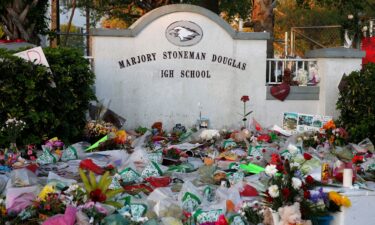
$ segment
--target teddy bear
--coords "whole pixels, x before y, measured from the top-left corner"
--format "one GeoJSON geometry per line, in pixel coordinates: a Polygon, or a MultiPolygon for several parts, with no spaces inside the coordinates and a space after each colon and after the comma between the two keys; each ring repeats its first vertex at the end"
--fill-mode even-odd
{"type": "Polygon", "coordinates": [[[311,221],[303,221],[301,217],[300,207],[300,203],[299,202],[295,202],[293,205],[287,206],[280,208],[278,210],[280,216],[280,220],[278,224],[279,225],[312,225],[311,221]]]}

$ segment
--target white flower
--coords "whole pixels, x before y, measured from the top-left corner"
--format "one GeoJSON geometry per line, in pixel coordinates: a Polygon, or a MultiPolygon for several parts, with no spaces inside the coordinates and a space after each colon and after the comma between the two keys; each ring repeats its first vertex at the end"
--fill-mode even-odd
{"type": "Polygon", "coordinates": [[[290,162],[290,167],[297,167],[297,168],[301,165],[297,162],[292,162],[291,164],[290,162]]]}
{"type": "Polygon", "coordinates": [[[201,134],[200,133],[200,138],[207,141],[212,140],[212,139],[220,137],[220,134],[218,130],[208,129],[207,130],[203,130],[201,134]]]}
{"type": "Polygon", "coordinates": [[[289,144],[287,148],[290,153],[292,154],[296,154],[298,151],[298,150],[297,146],[293,145],[294,144],[289,144]]]}
{"type": "Polygon", "coordinates": [[[268,191],[271,197],[274,198],[278,197],[279,195],[279,189],[277,185],[271,185],[268,189],[268,191]]]}
{"type": "Polygon", "coordinates": [[[302,187],[302,182],[299,178],[293,177],[292,180],[292,184],[293,188],[297,190],[300,189],[301,185],[302,187]]]}
{"type": "Polygon", "coordinates": [[[348,17],[349,21],[350,20],[354,18],[353,14],[349,14],[348,17]]]}
{"type": "Polygon", "coordinates": [[[268,165],[267,167],[266,165],[265,172],[268,176],[274,176],[277,172],[276,165],[268,165]]]}
{"type": "Polygon", "coordinates": [[[362,29],[363,32],[366,32],[368,29],[367,25],[366,27],[365,25],[362,29]]]}

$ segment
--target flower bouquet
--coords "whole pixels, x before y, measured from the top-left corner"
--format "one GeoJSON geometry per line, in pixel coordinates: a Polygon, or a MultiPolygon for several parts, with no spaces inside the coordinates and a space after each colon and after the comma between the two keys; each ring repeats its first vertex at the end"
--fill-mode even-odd
{"type": "Polygon", "coordinates": [[[85,134],[85,136],[88,142],[93,143],[97,141],[108,134],[112,132],[115,133],[118,131],[117,127],[115,127],[112,123],[106,122],[99,120],[91,120],[86,124],[84,132],[85,134]]]}

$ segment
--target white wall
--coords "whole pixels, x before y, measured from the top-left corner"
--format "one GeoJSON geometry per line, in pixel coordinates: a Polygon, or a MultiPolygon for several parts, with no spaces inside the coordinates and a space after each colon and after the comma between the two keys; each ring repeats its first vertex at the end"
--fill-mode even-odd
{"type": "Polygon", "coordinates": [[[318,112],[320,114],[332,115],[335,119],[339,117],[339,111],[336,110],[336,103],[339,97],[339,93],[338,86],[344,73],[348,75],[351,71],[360,70],[362,61],[360,58],[318,58],[318,65],[322,80],[321,83],[320,98],[320,102],[318,112]]]}
{"type": "Polygon", "coordinates": [[[240,100],[241,96],[247,95],[251,98],[247,108],[254,111],[249,118],[255,117],[263,126],[281,125],[283,112],[294,112],[337,116],[335,109],[338,93],[337,87],[343,73],[347,73],[360,67],[360,58],[318,58],[318,65],[321,78],[320,100],[287,100],[283,102],[276,100],[266,100],[266,88],[265,84],[266,70],[266,40],[235,39],[221,26],[215,21],[200,13],[188,12],[173,12],[154,19],[134,37],[127,35],[92,36],[93,46],[94,68],[96,76],[96,93],[99,100],[105,98],[111,100],[110,108],[127,119],[126,125],[128,129],[140,126],[149,126],[158,121],[162,121],[167,129],[172,128],[177,122],[189,127],[195,125],[200,113],[198,102],[202,105],[202,116],[210,118],[212,128],[237,128],[242,125],[243,104],[240,100]],[[165,30],[171,23],[182,20],[191,21],[199,25],[203,31],[203,38],[198,44],[188,47],[179,47],[172,44],[165,38],[165,30]],[[162,52],[167,51],[178,51],[180,50],[199,52],[205,52],[207,59],[203,61],[184,59],[162,59],[162,52]],[[118,61],[148,53],[156,53],[156,60],[127,67],[120,69],[118,61]],[[212,54],[230,57],[247,64],[246,70],[237,69],[226,65],[211,62],[212,54]],[[208,70],[212,78],[179,78],[180,70],[208,70]],[[175,70],[174,78],[161,78],[161,70],[175,70]]]}
{"type": "Polygon", "coordinates": [[[263,91],[265,79],[266,40],[235,40],[223,29],[214,22],[202,15],[182,12],[165,15],[150,24],[135,38],[129,37],[103,37],[97,36],[93,37],[93,51],[96,79],[96,92],[98,99],[107,98],[112,100],[111,108],[127,119],[127,126],[133,128],[140,125],[148,126],[157,121],[161,121],[169,128],[179,123],[189,126],[194,125],[199,117],[199,110],[198,103],[202,104],[202,116],[209,118],[213,127],[236,127],[241,124],[241,115],[243,111],[243,105],[240,99],[242,95],[249,95],[251,99],[251,107],[254,111],[255,105],[261,104],[259,92],[263,91]],[[170,43],[165,37],[165,30],[173,21],[188,20],[200,25],[204,33],[203,38],[197,45],[190,47],[178,47],[170,43]],[[183,59],[166,60],[162,58],[162,51],[177,51],[182,50],[201,52],[206,52],[206,61],[183,59]],[[157,53],[157,60],[132,66],[120,70],[118,61],[146,53],[157,53]],[[210,58],[212,54],[227,56],[247,64],[245,71],[225,65],[211,62],[210,58]],[[186,69],[203,70],[210,70],[211,79],[176,78],[180,70],[186,69]],[[160,70],[171,69],[175,70],[175,78],[161,78],[160,70]]]}

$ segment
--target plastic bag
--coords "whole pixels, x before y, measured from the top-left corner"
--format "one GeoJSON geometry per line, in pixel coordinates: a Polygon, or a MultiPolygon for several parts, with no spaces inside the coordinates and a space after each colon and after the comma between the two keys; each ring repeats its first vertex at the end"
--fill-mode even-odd
{"type": "Polygon", "coordinates": [[[182,210],[176,200],[175,195],[168,186],[163,188],[158,188],[153,191],[147,198],[148,205],[149,205],[158,217],[178,216],[182,216],[182,210]]]}
{"type": "Polygon", "coordinates": [[[90,143],[86,142],[79,142],[69,146],[65,149],[64,150],[61,159],[63,161],[65,161],[77,159],[83,159],[85,156],[85,149],[87,149],[90,145],[90,143]]]}
{"type": "Polygon", "coordinates": [[[145,149],[141,147],[136,147],[138,148],[135,148],[133,153],[127,159],[122,166],[121,170],[127,167],[129,167],[134,169],[138,172],[141,173],[144,169],[150,162],[148,158],[148,154],[146,150],[145,149]]]}
{"type": "Polygon", "coordinates": [[[10,175],[11,179],[11,183],[13,187],[22,187],[29,186],[33,185],[38,184],[38,179],[36,175],[29,170],[24,168],[22,169],[17,169],[12,171],[10,175]]]}
{"type": "Polygon", "coordinates": [[[77,183],[77,181],[72,179],[68,179],[60,176],[52,172],[49,172],[47,180],[47,183],[55,183],[55,186],[59,187],[63,187],[73,185],[71,184],[77,183]]]}
{"type": "Polygon", "coordinates": [[[182,221],[173,217],[164,217],[160,220],[162,220],[162,225],[183,225],[183,223],[181,222],[182,221]]]}
{"type": "Polygon", "coordinates": [[[9,179],[9,177],[5,175],[1,174],[0,175],[0,194],[4,191],[7,185],[7,183],[9,179]]]}
{"type": "Polygon", "coordinates": [[[184,211],[191,212],[195,211],[202,202],[203,198],[203,197],[197,187],[194,186],[191,182],[187,181],[183,185],[181,190],[178,196],[178,200],[181,207],[184,211]]]}

